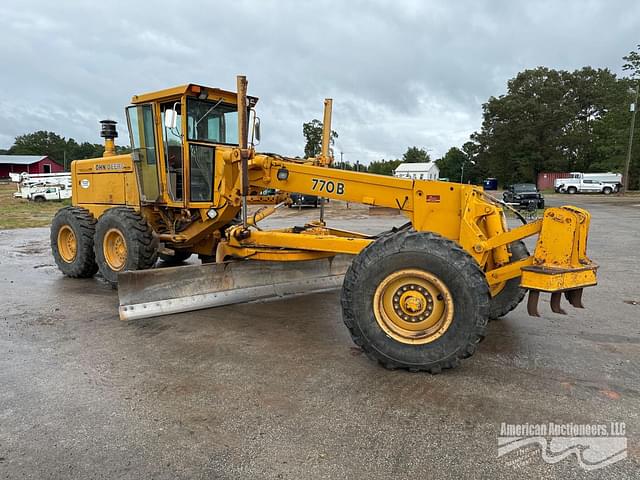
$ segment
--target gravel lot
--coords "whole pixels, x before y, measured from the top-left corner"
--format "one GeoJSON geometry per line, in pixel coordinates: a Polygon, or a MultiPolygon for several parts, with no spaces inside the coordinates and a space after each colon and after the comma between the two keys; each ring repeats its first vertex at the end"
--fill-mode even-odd
{"type": "MultiPolygon", "coordinates": [[[[49,253],[48,228],[0,231],[0,464],[0,478],[122,478],[126,479],[271,478],[637,478],[640,465],[640,254],[640,199],[549,196],[548,205],[572,202],[593,212],[589,253],[600,266],[598,287],[585,290],[586,311],[568,308],[568,316],[556,315],[541,301],[541,318],[527,317],[524,304],[501,321],[493,322],[479,351],[457,369],[437,375],[387,371],[372,363],[353,345],[341,319],[338,293],[322,293],[285,301],[239,305],[128,323],[118,321],[116,293],[99,280],[71,280],[60,275],[49,253]],[[625,422],[629,458],[603,469],[585,472],[572,455],[554,464],[545,463],[534,446],[499,458],[497,440],[501,423],[596,423],[625,422]]],[[[403,222],[402,217],[371,215],[361,207],[343,211],[332,205],[327,214],[333,226],[375,232],[403,222]]],[[[282,218],[269,221],[274,226],[300,222],[316,212],[287,210],[282,218]]]]}

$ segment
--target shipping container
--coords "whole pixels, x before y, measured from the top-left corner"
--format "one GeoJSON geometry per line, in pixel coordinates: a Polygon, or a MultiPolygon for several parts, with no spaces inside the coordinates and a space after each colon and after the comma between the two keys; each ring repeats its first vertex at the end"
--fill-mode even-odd
{"type": "Polygon", "coordinates": [[[537,182],[537,186],[538,190],[543,190],[554,189],[554,183],[555,179],[562,178],[568,178],[571,174],[564,172],[542,172],[538,174],[537,182]]]}

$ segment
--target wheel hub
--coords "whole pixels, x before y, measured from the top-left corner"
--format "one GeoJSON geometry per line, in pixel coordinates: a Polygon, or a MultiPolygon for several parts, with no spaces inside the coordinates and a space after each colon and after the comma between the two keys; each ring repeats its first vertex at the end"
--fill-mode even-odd
{"type": "Polygon", "coordinates": [[[68,225],[64,225],[59,229],[57,241],[58,251],[62,259],[67,263],[71,263],[76,258],[77,252],[77,240],[73,229],[68,225]]]}
{"type": "Polygon", "coordinates": [[[409,316],[409,321],[419,321],[423,320],[430,315],[433,309],[433,301],[428,291],[421,285],[411,284],[397,289],[394,298],[394,309],[397,314],[402,317],[409,316]]]}
{"type": "Polygon", "coordinates": [[[382,281],[376,290],[374,297],[374,314],[379,325],[389,336],[403,343],[414,344],[420,344],[432,342],[445,333],[453,320],[453,302],[449,290],[439,278],[428,272],[416,269],[407,269],[392,273],[382,281]]]}
{"type": "Polygon", "coordinates": [[[119,230],[114,228],[109,230],[104,236],[103,249],[105,259],[110,268],[114,271],[119,271],[125,268],[127,257],[127,249],[126,242],[123,235],[119,230]]]}

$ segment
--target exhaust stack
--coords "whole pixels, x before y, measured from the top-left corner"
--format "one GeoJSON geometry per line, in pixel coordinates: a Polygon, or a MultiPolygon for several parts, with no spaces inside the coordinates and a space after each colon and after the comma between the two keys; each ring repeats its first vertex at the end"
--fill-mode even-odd
{"type": "Polygon", "coordinates": [[[118,136],[116,126],[117,122],[112,120],[100,120],[101,128],[100,136],[105,139],[105,148],[103,156],[107,157],[116,155],[115,146],[115,140],[118,136]]]}

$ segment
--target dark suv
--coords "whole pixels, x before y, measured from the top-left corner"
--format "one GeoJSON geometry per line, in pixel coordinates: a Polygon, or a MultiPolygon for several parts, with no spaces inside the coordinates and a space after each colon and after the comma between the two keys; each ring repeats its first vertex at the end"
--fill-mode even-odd
{"type": "Polygon", "coordinates": [[[523,183],[521,184],[517,184],[509,185],[503,195],[503,199],[506,203],[517,204],[521,207],[529,207],[532,203],[539,209],[543,209],[545,204],[543,195],[540,193],[535,185],[531,183],[523,183]]]}
{"type": "Polygon", "coordinates": [[[317,196],[297,193],[291,193],[290,197],[293,203],[288,206],[292,208],[295,206],[311,206],[317,208],[319,204],[319,200],[317,196]]]}

